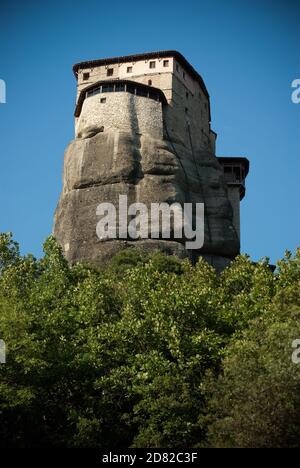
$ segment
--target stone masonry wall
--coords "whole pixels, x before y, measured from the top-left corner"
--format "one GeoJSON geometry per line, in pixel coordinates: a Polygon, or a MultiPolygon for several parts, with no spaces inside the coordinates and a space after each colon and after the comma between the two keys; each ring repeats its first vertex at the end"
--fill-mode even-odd
{"type": "Polygon", "coordinates": [[[195,151],[204,150],[209,150],[215,153],[215,137],[210,128],[209,99],[204,93],[198,81],[191,76],[173,57],[169,57],[162,59],[140,60],[136,62],[129,62],[117,64],[102,65],[94,68],[79,70],[78,77],[78,93],[86,87],[101,80],[122,79],[127,79],[149,85],[149,79],[152,86],[161,89],[164,93],[169,105],[164,117],[170,135],[174,140],[178,140],[187,147],[191,146],[190,137],[188,130],[188,122],[190,130],[192,142],[195,151]],[[83,80],[83,73],[89,73],[89,80],[83,80]],[[113,69],[113,75],[107,76],[107,69],[113,69]],[[155,62],[155,68],[150,68],[150,62],[155,62]],[[163,66],[167,60],[169,66],[163,66]]]}
{"type": "Polygon", "coordinates": [[[172,57],[165,59],[155,59],[155,69],[150,68],[150,61],[141,60],[136,62],[129,62],[117,64],[113,64],[106,66],[104,65],[88,69],[79,70],[78,77],[78,93],[87,86],[100,80],[113,79],[126,79],[141,82],[148,84],[149,79],[153,81],[152,85],[164,89],[167,87],[171,88],[171,82],[170,78],[173,72],[173,58],[172,57]],[[107,76],[107,68],[113,69],[113,76],[107,76]],[[89,80],[83,80],[83,73],[89,73],[89,80]],[[169,79],[167,78],[170,84],[166,86],[165,76],[169,75],[169,79]],[[168,60],[169,64],[166,68],[164,65],[164,60],[168,60]],[[128,72],[128,67],[131,67],[132,71],[128,72]]]}
{"type": "Polygon", "coordinates": [[[121,130],[129,132],[147,134],[154,138],[162,138],[163,134],[162,121],[162,103],[142,96],[136,96],[130,93],[122,92],[114,92],[110,93],[102,93],[86,98],[83,105],[80,117],[77,119],[75,131],[77,138],[83,138],[91,129],[99,130],[103,127],[102,131],[111,130],[121,130]],[[101,103],[101,99],[105,99],[105,103],[101,103]]]}

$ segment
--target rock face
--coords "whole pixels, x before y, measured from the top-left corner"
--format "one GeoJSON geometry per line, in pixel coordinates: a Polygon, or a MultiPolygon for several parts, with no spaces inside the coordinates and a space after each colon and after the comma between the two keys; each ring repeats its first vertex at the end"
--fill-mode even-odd
{"type": "Polygon", "coordinates": [[[131,246],[137,246],[152,250],[158,249],[170,254],[195,259],[201,255],[219,270],[225,267],[239,252],[239,239],[232,222],[233,215],[223,171],[214,154],[208,150],[193,152],[181,142],[163,138],[156,138],[147,134],[99,127],[86,129],[79,138],[72,141],[65,152],[64,167],[63,190],[55,213],[54,234],[64,251],[69,263],[82,262],[100,265],[107,261],[118,251],[131,246]],[[134,240],[126,239],[101,241],[96,234],[96,226],[99,219],[96,214],[97,207],[100,203],[107,202],[113,203],[117,208],[120,194],[127,195],[129,204],[141,202],[148,206],[152,203],[205,203],[205,241],[202,249],[188,251],[185,247],[185,240],[143,239],[134,240]]]}

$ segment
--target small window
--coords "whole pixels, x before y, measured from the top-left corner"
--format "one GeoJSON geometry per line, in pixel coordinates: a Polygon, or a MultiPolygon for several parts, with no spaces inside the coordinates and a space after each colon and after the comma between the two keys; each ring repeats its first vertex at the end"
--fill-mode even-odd
{"type": "Polygon", "coordinates": [[[85,81],[89,79],[90,75],[90,74],[86,72],[84,73],[83,74],[83,80],[85,81]]]}
{"type": "Polygon", "coordinates": [[[154,61],[150,61],[149,64],[150,69],[154,69],[156,66],[156,62],[154,61]]]}
{"type": "Polygon", "coordinates": [[[159,95],[156,93],[152,91],[149,91],[149,98],[151,98],[151,99],[159,101],[159,95]]]}
{"type": "Polygon", "coordinates": [[[151,86],[152,86],[152,80],[148,80],[148,85],[151,86]]]}
{"type": "Polygon", "coordinates": [[[113,76],[113,70],[114,72],[113,68],[108,68],[107,71],[107,76],[113,76]]]}
{"type": "Polygon", "coordinates": [[[240,181],[241,179],[241,172],[239,167],[234,167],[233,170],[235,178],[236,181],[240,181]]]}
{"type": "Polygon", "coordinates": [[[115,90],[116,92],[120,92],[125,91],[125,84],[123,83],[117,83],[115,86],[115,90]]]}
{"type": "Polygon", "coordinates": [[[113,84],[109,85],[111,84],[105,84],[107,85],[103,85],[102,88],[102,93],[110,92],[114,92],[114,86],[113,84]]]}
{"type": "Polygon", "coordinates": [[[101,105],[102,104],[106,103],[106,98],[101,98],[100,101],[101,105]]]}
{"type": "Polygon", "coordinates": [[[185,79],[185,72],[183,70],[183,79],[185,79]]]}
{"type": "Polygon", "coordinates": [[[187,91],[186,93],[186,99],[190,98],[189,97],[189,93],[187,91]]]}
{"type": "Polygon", "coordinates": [[[147,89],[143,88],[139,88],[138,86],[136,94],[140,96],[146,97],[148,96],[148,92],[147,89]]]}
{"type": "Polygon", "coordinates": [[[169,60],[164,60],[163,63],[163,67],[168,67],[169,65],[169,60]]]}
{"type": "Polygon", "coordinates": [[[127,73],[132,73],[132,68],[133,70],[132,66],[128,66],[127,69],[127,73]]]}
{"type": "Polygon", "coordinates": [[[100,88],[98,87],[99,88],[94,88],[88,91],[87,90],[86,97],[90,97],[96,95],[100,93],[100,88]]]}
{"type": "Polygon", "coordinates": [[[188,111],[188,108],[185,108],[185,112],[187,115],[188,111]]]}
{"type": "Polygon", "coordinates": [[[135,94],[135,87],[131,84],[128,83],[126,88],[127,92],[134,94],[135,94]]]}

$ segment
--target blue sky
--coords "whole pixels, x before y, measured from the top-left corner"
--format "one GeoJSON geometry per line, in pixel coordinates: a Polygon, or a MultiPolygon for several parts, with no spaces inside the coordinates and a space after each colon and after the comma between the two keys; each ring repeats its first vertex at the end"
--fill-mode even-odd
{"type": "Polygon", "coordinates": [[[300,244],[299,198],[300,152],[299,126],[300,122],[300,104],[296,105],[291,102],[291,82],[300,76],[300,2],[296,0],[257,0],[175,1],[165,0],[148,2],[116,0],[112,2],[97,1],[37,0],[10,1],[0,4],[1,25],[0,36],[0,78],[5,80],[7,87],[7,104],[0,104],[0,147],[1,169],[0,200],[0,231],[12,231],[23,252],[41,256],[41,244],[52,231],[53,215],[60,192],[64,149],[73,136],[73,117],[76,85],[71,67],[77,61],[173,48],[183,53],[204,79],[211,96],[212,114],[212,128],[218,133],[217,152],[218,156],[247,156],[252,163],[247,181],[247,194],[242,203],[242,251],[247,253],[255,260],[268,255],[273,263],[283,256],[285,249],[295,250],[300,244]]]}

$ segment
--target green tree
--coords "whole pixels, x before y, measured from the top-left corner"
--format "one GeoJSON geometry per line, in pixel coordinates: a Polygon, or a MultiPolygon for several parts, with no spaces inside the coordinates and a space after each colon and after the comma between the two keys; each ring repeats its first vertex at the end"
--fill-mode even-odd
{"type": "Polygon", "coordinates": [[[207,377],[206,388],[208,402],[205,416],[201,416],[199,420],[208,424],[208,445],[215,447],[248,447],[269,448],[300,447],[300,365],[292,361],[292,344],[295,339],[300,339],[300,254],[299,250],[294,258],[288,252],[285,259],[279,262],[279,269],[275,279],[276,295],[264,314],[253,320],[247,329],[234,336],[227,348],[220,375],[215,378],[211,374],[207,377]]]}
{"type": "MultiPolygon", "coordinates": [[[[211,426],[219,420],[219,410],[212,410],[214,398],[204,384],[208,370],[216,377],[228,361],[233,344],[244,333],[257,333],[257,324],[274,323],[286,324],[286,310],[291,309],[297,299],[296,286],[298,279],[299,259],[290,255],[280,263],[277,275],[272,275],[266,260],[254,266],[247,256],[238,257],[220,276],[202,259],[193,267],[189,262],[157,253],[147,254],[135,249],[119,253],[106,267],[98,268],[81,265],[69,266],[55,240],[51,236],[44,245],[44,257],[38,260],[31,256],[21,256],[17,245],[9,234],[0,235],[0,338],[5,340],[7,348],[7,363],[0,366],[0,447],[96,447],[106,449],[130,447],[191,447],[205,440],[207,433],[212,434],[211,426]]],[[[259,372],[254,362],[251,377],[254,381],[259,372]]],[[[260,338],[254,334],[253,343],[260,338]]]]}

